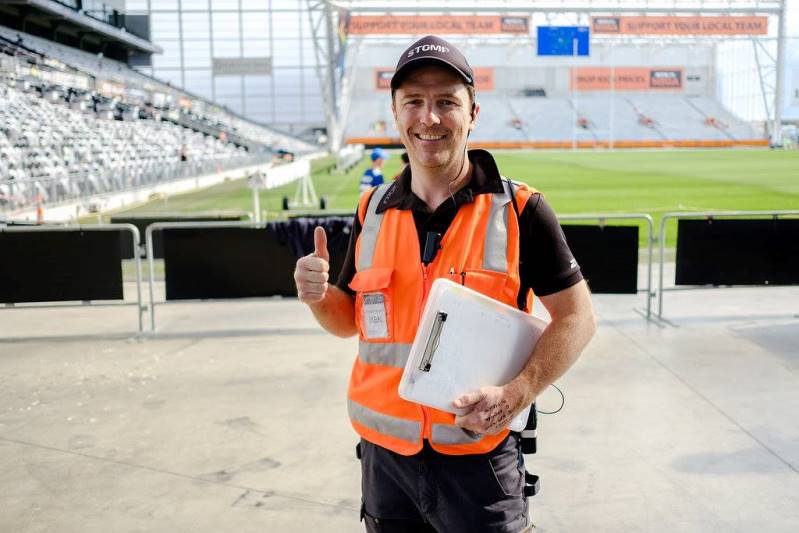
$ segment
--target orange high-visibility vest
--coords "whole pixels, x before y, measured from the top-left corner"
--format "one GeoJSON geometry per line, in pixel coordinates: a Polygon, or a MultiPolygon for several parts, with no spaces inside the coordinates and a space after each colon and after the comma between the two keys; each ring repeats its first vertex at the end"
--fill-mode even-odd
{"type": "MultiPolygon", "coordinates": [[[[402,399],[398,393],[398,387],[431,285],[438,277],[446,277],[515,308],[520,287],[519,262],[519,223],[510,199],[514,197],[520,213],[534,191],[523,185],[503,179],[504,193],[476,194],[472,203],[461,206],[441,241],[441,247],[432,262],[425,267],[421,261],[417,232],[411,210],[388,209],[378,215],[375,210],[391,184],[385,184],[362,195],[357,213],[363,227],[356,242],[355,258],[356,272],[349,286],[355,291],[355,319],[359,334],[359,351],[352,370],[348,393],[348,409],[351,422],[357,433],[366,440],[403,455],[412,455],[422,450],[424,438],[439,452],[454,455],[485,453],[495,448],[508,434],[507,429],[495,435],[475,436],[454,425],[454,415],[402,399]],[[385,321],[380,320],[378,325],[364,323],[364,313],[375,306],[384,311],[385,321]]],[[[527,310],[532,309],[532,294],[527,294],[527,310]]]]}

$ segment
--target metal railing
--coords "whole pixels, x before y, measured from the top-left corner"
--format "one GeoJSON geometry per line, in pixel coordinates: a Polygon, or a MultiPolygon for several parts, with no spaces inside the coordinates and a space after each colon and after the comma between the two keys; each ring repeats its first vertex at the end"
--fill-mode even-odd
{"type": "MultiPolygon", "coordinates": [[[[664,214],[660,223],[660,246],[658,296],[658,310],[657,315],[659,319],[662,319],[663,307],[663,300],[664,292],[670,290],[678,290],[674,288],[670,289],[664,288],[664,275],[666,228],[667,221],[674,219],[728,217],[739,218],[743,217],[766,216],[770,216],[776,219],[781,216],[790,215],[794,216],[799,215],[799,210],[762,210],[760,211],[717,211],[695,212],[669,212],[664,214]]],[[[697,288],[702,286],[696,287],[688,287],[684,290],[691,288],[697,288]]]]}
{"type": "Polygon", "coordinates": [[[132,239],[136,271],[136,303],[121,302],[117,303],[93,303],[89,301],[85,301],[79,304],[55,304],[25,303],[23,307],[12,303],[6,303],[0,309],[16,309],[78,307],[95,306],[138,306],[138,331],[143,332],[143,313],[141,284],[142,280],[139,241],[139,230],[131,224],[102,224],[100,225],[49,225],[27,226],[10,226],[0,225],[0,232],[17,233],[26,233],[54,231],[59,232],[86,231],[129,231],[132,239]]]}
{"type": "Polygon", "coordinates": [[[155,331],[155,311],[156,303],[154,297],[155,270],[154,261],[153,232],[165,229],[206,228],[266,228],[266,222],[161,222],[149,225],[145,232],[147,261],[148,260],[149,301],[150,323],[151,331],[155,331]]]}
{"type": "Polygon", "coordinates": [[[654,296],[652,288],[653,248],[656,241],[654,233],[654,223],[653,219],[649,214],[639,213],[632,213],[630,214],[588,214],[566,215],[558,216],[558,221],[570,221],[597,220],[600,226],[604,226],[606,220],[642,220],[646,221],[648,230],[647,239],[647,254],[648,260],[647,264],[646,307],[646,318],[649,319],[651,315],[651,300],[654,296]]]}
{"type": "Polygon", "coordinates": [[[271,162],[271,155],[260,155],[198,162],[180,162],[168,164],[150,164],[142,168],[124,167],[99,173],[81,172],[58,177],[34,177],[22,179],[8,179],[0,180],[0,212],[16,210],[33,207],[40,203],[45,205],[89,197],[94,195],[132,190],[148,185],[167,182],[271,162]]]}
{"type": "MultiPolygon", "coordinates": [[[[148,266],[150,329],[155,332],[155,310],[156,306],[167,302],[156,303],[154,295],[155,275],[153,240],[153,232],[165,229],[200,228],[264,228],[267,224],[256,222],[164,222],[149,225],[145,233],[148,266]]],[[[648,255],[646,296],[646,319],[651,316],[651,298],[655,295],[652,291],[652,264],[653,246],[655,241],[654,234],[654,223],[652,217],[646,214],[588,214],[584,215],[564,215],[558,219],[562,221],[598,220],[601,226],[607,220],[645,220],[648,230],[647,240],[648,244],[647,249],[648,255]]]]}

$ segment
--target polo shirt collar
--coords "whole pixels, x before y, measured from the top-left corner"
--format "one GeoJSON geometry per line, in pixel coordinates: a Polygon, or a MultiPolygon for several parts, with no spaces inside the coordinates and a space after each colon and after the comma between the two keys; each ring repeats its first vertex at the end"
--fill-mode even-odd
{"type": "MultiPolygon", "coordinates": [[[[499,193],[504,192],[499,172],[494,159],[489,152],[480,149],[468,150],[468,158],[472,165],[472,174],[469,182],[454,194],[456,204],[461,205],[472,202],[476,194],[499,193]]],[[[425,207],[424,202],[411,191],[411,182],[412,178],[410,165],[408,165],[397,179],[391,184],[376,208],[376,213],[381,213],[391,208],[402,210],[420,209],[425,207]]]]}

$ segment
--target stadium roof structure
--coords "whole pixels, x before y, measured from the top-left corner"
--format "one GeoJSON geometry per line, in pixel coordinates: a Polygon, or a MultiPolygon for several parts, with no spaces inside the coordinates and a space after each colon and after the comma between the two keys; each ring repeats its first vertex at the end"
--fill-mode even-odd
{"type": "MultiPolygon", "coordinates": [[[[348,39],[373,39],[375,35],[346,35],[341,20],[354,15],[410,16],[415,15],[485,15],[490,14],[531,16],[545,13],[547,17],[561,15],[585,15],[700,16],[708,15],[725,16],[763,16],[776,18],[776,35],[746,35],[742,36],[705,34],[701,35],[597,35],[608,43],[617,40],[626,42],[663,43],[673,40],[700,42],[721,42],[732,39],[751,40],[755,48],[756,63],[772,145],[781,144],[781,116],[783,105],[783,89],[786,25],[786,0],[493,0],[444,0],[433,3],[426,0],[307,0],[308,12],[312,27],[318,74],[321,83],[328,126],[328,135],[331,149],[336,151],[343,141],[343,119],[346,115],[349,104],[347,96],[345,57],[348,39]],[[767,47],[769,41],[776,46],[767,47]]],[[[489,35],[463,34],[467,38],[488,40],[530,38],[527,32],[523,35],[489,35]]],[[[384,31],[381,40],[392,40],[401,36],[384,31]]],[[[404,32],[404,42],[409,34],[404,32]]]]}
{"type": "Polygon", "coordinates": [[[28,24],[33,25],[45,32],[51,32],[54,39],[57,33],[65,34],[75,37],[80,41],[95,40],[99,43],[112,44],[123,50],[147,54],[162,53],[163,49],[153,43],[143,35],[137,35],[124,25],[125,15],[97,2],[92,2],[92,6],[103,7],[102,11],[93,11],[88,2],[85,10],[82,2],[72,2],[48,0],[7,0],[0,3],[0,14],[10,19],[22,20],[22,31],[29,31],[28,24]]]}
{"type": "Polygon", "coordinates": [[[736,14],[780,14],[782,7],[780,0],[583,0],[496,0],[492,1],[472,0],[443,0],[432,5],[426,0],[385,1],[381,0],[331,0],[331,4],[338,8],[363,13],[373,12],[392,13],[423,12],[427,13],[442,12],[482,12],[549,13],[553,12],[576,13],[600,13],[604,12],[623,13],[629,12],[642,13],[664,13],[717,14],[721,13],[736,14]]]}

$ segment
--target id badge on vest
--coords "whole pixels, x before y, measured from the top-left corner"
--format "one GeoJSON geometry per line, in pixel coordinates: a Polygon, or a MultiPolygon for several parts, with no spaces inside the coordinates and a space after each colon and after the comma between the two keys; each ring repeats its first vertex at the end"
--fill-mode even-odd
{"type": "Polygon", "coordinates": [[[362,321],[365,337],[369,339],[380,339],[388,337],[388,328],[385,295],[380,292],[363,294],[362,317],[362,321]]]}

